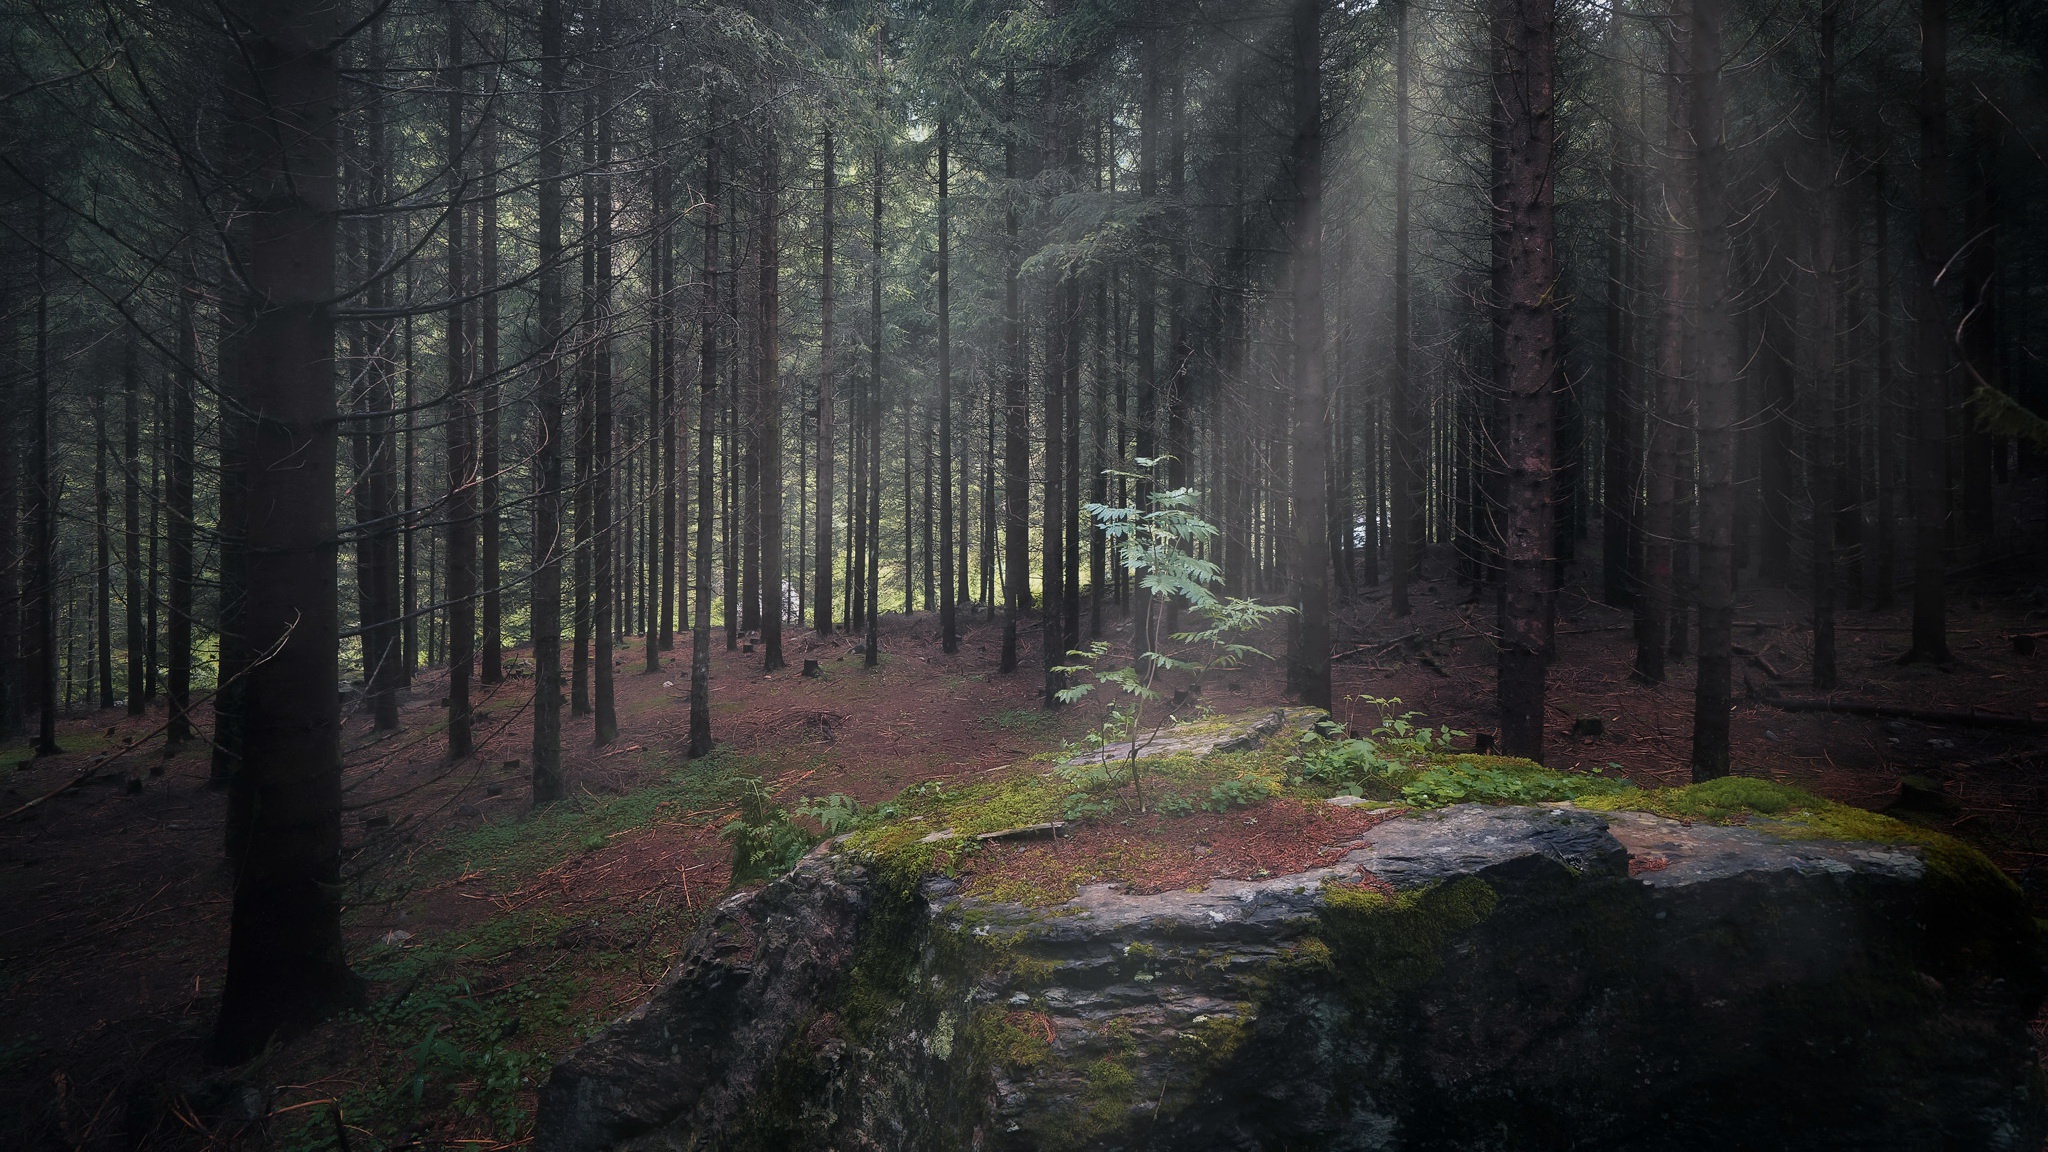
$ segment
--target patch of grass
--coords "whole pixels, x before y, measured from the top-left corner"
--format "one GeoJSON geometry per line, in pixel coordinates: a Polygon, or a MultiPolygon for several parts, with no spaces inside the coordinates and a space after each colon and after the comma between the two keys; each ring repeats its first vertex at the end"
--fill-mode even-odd
{"type": "Polygon", "coordinates": [[[784,763],[718,751],[705,758],[669,765],[656,783],[620,796],[597,797],[583,796],[528,812],[518,819],[471,828],[451,837],[435,853],[422,874],[429,875],[479,870],[487,875],[525,875],[539,872],[579,853],[599,848],[618,832],[737,802],[745,779],[763,770],[780,771],[784,763]]]}
{"type": "Polygon", "coordinates": [[[1043,708],[1013,708],[984,717],[981,722],[987,726],[1007,733],[1036,738],[1049,738],[1058,734],[1060,723],[1060,714],[1043,708]]]}

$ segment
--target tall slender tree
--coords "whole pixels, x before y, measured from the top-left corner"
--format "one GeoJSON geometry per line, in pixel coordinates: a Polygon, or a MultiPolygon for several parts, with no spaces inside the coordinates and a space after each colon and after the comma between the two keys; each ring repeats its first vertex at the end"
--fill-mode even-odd
{"type": "Polygon", "coordinates": [[[1330,564],[1326,480],[1330,416],[1324,357],[1322,238],[1323,155],[1322,40],[1322,0],[1293,0],[1291,16],[1293,206],[1289,253],[1293,302],[1292,491],[1292,529],[1289,559],[1290,595],[1293,609],[1287,665],[1288,688],[1309,705],[1328,708],[1332,701],[1329,607],[1330,564]]]}
{"type": "Polygon", "coordinates": [[[532,537],[533,569],[529,587],[534,671],[531,789],[535,805],[560,801],[566,792],[561,767],[562,496],[563,488],[562,441],[564,432],[562,382],[564,316],[562,275],[563,141],[562,109],[564,28],[562,0],[541,0],[539,11],[540,90],[536,158],[536,216],[539,274],[536,321],[540,340],[536,371],[532,537]]]}
{"type": "Polygon", "coordinates": [[[1498,687],[1502,747],[1505,753],[1542,761],[1548,659],[1552,641],[1555,390],[1558,370],[1555,302],[1558,279],[1554,191],[1556,14],[1553,0],[1499,0],[1495,17],[1499,46],[1494,88],[1500,174],[1496,201],[1497,260],[1497,346],[1504,361],[1496,366],[1505,426],[1501,447],[1504,488],[1501,535],[1504,572],[1501,594],[1498,687]]]}
{"type": "Polygon", "coordinates": [[[339,707],[334,678],[339,642],[335,492],[335,401],[333,383],[338,78],[335,7],[310,0],[265,0],[226,9],[237,51],[226,53],[230,160],[246,217],[247,330],[233,345],[243,362],[231,370],[246,405],[230,417],[243,425],[229,441],[245,458],[245,538],[247,578],[238,626],[265,658],[261,675],[250,677],[242,700],[243,765],[234,778],[232,806],[247,813],[246,839],[236,868],[226,980],[211,1046],[214,1057],[236,1063],[256,1054],[277,1032],[298,1030],[360,998],[359,984],[347,968],[341,932],[339,707]]]}

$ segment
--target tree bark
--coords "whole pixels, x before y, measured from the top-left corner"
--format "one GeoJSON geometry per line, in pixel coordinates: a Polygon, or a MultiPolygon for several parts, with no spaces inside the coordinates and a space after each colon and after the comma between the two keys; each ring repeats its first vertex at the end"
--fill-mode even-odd
{"type": "Polygon", "coordinates": [[[1391,450],[1388,470],[1390,570],[1389,607],[1395,618],[1411,614],[1410,581],[1417,567],[1416,504],[1417,475],[1413,424],[1411,235],[1412,165],[1411,142],[1412,0],[1400,0],[1396,10],[1395,101],[1395,206],[1392,313],[1393,373],[1388,396],[1388,439],[1391,450]]]}
{"type": "Polygon", "coordinates": [[[1921,0],[1921,83],[1919,113],[1919,228],[1915,296],[1918,373],[1911,486],[1915,528],[1912,633],[1907,659],[1945,663],[1951,658],[1946,629],[1945,570],[1945,535],[1949,504],[1947,445],[1951,358],[1947,305],[1938,279],[1952,252],[1948,223],[1948,161],[1946,87],[1947,0],[1921,0]]]}
{"type": "Polygon", "coordinates": [[[1555,12],[1550,0],[1498,0],[1502,66],[1495,83],[1502,168],[1499,231],[1505,242],[1499,322],[1505,429],[1502,445],[1505,487],[1501,542],[1503,563],[1498,674],[1501,747],[1505,754],[1543,760],[1547,656],[1553,643],[1553,498],[1557,353],[1555,298],[1558,274],[1554,209],[1555,104],[1554,100],[1555,12]]]}
{"type": "Polygon", "coordinates": [[[503,681],[503,634],[501,480],[501,389],[497,378],[500,355],[500,321],[498,281],[498,118],[495,108],[498,97],[495,80],[486,98],[477,135],[479,160],[476,282],[482,295],[477,307],[475,404],[479,428],[477,477],[480,602],[480,632],[477,680],[483,685],[496,685],[503,681]]]}
{"type": "MultiPolygon", "coordinates": [[[[829,637],[834,632],[832,571],[834,535],[835,427],[836,380],[834,370],[836,171],[832,133],[827,129],[821,140],[821,169],[823,189],[820,226],[822,234],[819,375],[816,427],[817,481],[814,530],[812,603],[813,625],[818,635],[829,637]]],[[[943,377],[945,361],[945,235],[942,223],[939,253],[941,369],[943,377]]],[[[940,126],[941,186],[943,191],[945,126],[940,126]]]]}
{"type": "Polygon", "coordinates": [[[1321,0],[1294,0],[1291,18],[1294,190],[1290,258],[1293,316],[1294,394],[1292,398],[1293,520],[1289,570],[1294,609],[1287,664],[1289,689],[1308,705],[1326,708],[1332,703],[1329,607],[1330,557],[1328,553],[1326,478],[1329,431],[1329,409],[1324,360],[1323,270],[1321,264],[1323,134],[1321,0]]]}
{"type": "MultiPolygon", "coordinates": [[[[55,560],[57,503],[53,462],[48,304],[51,291],[49,266],[48,197],[37,195],[36,294],[34,317],[32,424],[29,443],[31,482],[29,509],[33,535],[30,552],[33,567],[31,603],[35,614],[35,638],[31,646],[38,727],[33,746],[36,757],[62,753],[55,734],[59,691],[58,615],[55,560]]],[[[186,529],[187,549],[187,603],[189,608],[189,554],[190,526],[188,513],[186,529]]],[[[188,697],[190,664],[188,623],[185,668],[188,697]]]]}
{"type": "Polygon", "coordinates": [[[108,438],[104,400],[96,400],[94,416],[96,436],[94,485],[95,491],[95,640],[99,707],[112,708],[115,704],[112,650],[112,592],[111,495],[107,474],[108,438]]]}
{"type": "MultiPolygon", "coordinates": [[[[1697,368],[1699,480],[1698,579],[1699,628],[1691,768],[1695,782],[1725,776],[1730,772],[1729,732],[1733,606],[1734,442],[1739,421],[1737,352],[1735,344],[1736,288],[1732,271],[1730,180],[1722,75],[1722,34],[1728,0],[1694,0],[1696,17],[1690,70],[1693,76],[1694,130],[1699,149],[1695,177],[1698,230],[1699,355],[1697,368]]],[[[1822,338],[1832,350],[1832,333],[1824,328],[1822,338]]]]}
{"type": "Polygon", "coordinates": [[[718,178],[716,126],[722,112],[715,96],[708,103],[706,122],[710,127],[705,142],[703,262],[697,458],[697,511],[691,670],[687,756],[694,759],[709,755],[714,747],[709,706],[711,573],[714,496],[713,439],[716,414],[719,322],[716,287],[718,280],[718,178]]]}
{"type": "Polygon", "coordinates": [[[1686,356],[1686,307],[1692,227],[1691,107],[1684,65],[1691,38],[1690,0],[1671,0],[1667,17],[1667,119],[1662,176],[1664,248],[1663,284],[1656,351],[1656,397],[1645,422],[1648,456],[1642,532],[1643,572],[1635,610],[1636,654],[1632,676],[1653,685],[1664,682],[1673,591],[1676,521],[1675,506],[1686,356]]]}
{"type": "Polygon", "coordinates": [[[611,0],[600,0],[597,16],[597,50],[604,58],[598,60],[595,192],[597,208],[596,229],[590,241],[596,250],[596,297],[593,303],[592,360],[593,453],[591,472],[593,522],[592,541],[592,665],[593,743],[599,747],[611,743],[618,734],[614,689],[614,592],[618,574],[617,539],[613,498],[613,436],[612,315],[614,282],[612,165],[614,132],[609,59],[614,26],[611,0]]]}
{"type": "Polygon", "coordinates": [[[534,664],[534,683],[531,786],[534,805],[560,801],[566,792],[561,766],[561,733],[562,449],[563,424],[562,367],[564,330],[562,268],[562,111],[564,19],[560,0],[541,0],[539,16],[540,64],[539,138],[536,149],[537,254],[539,263],[536,321],[541,345],[537,357],[534,466],[533,571],[529,592],[534,664]]]}
{"type": "MultiPolygon", "coordinates": [[[[139,335],[131,329],[126,335],[123,372],[123,544],[126,674],[126,711],[129,716],[142,716],[145,710],[145,648],[141,495],[142,458],[141,447],[141,360],[139,335]]],[[[11,656],[4,629],[0,629],[0,667],[11,656]]],[[[0,671],[0,701],[5,699],[4,671],[0,671]]],[[[7,596],[7,586],[0,583],[0,600],[7,596]]],[[[0,500],[7,498],[6,485],[0,485],[0,500]]],[[[0,442],[4,442],[5,427],[0,425],[0,442]]],[[[8,526],[0,522],[0,532],[8,526]]]]}
{"type": "Polygon", "coordinates": [[[760,387],[758,406],[760,470],[760,531],[762,562],[762,633],[765,673],[786,668],[782,642],[784,606],[782,413],[779,290],[780,261],[779,232],[779,161],[773,125],[767,126],[762,144],[762,251],[760,255],[759,313],[760,387]]]}
{"type": "Polygon", "coordinates": [[[467,253],[468,242],[464,202],[469,192],[463,174],[466,145],[462,25],[457,7],[447,6],[447,54],[443,79],[447,97],[444,140],[449,208],[444,222],[447,238],[447,290],[449,303],[445,316],[444,372],[448,403],[445,428],[447,500],[444,517],[448,643],[447,756],[451,762],[466,759],[474,753],[469,692],[474,665],[476,569],[475,544],[476,469],[475,414],[470,365],[467,253]]]}
{"type": "Polygon", "coordinates": [[[332,7],[298,0],[267,0],[240,11],[239,52],[229,57],[230,155],[238,159],[247,224],[248,329],[233,345],[244,361],[231,371],[247,405],[230,416],[244,425],[229,441],[246,457],[245,539],[247,580],[238,627],[264,659],[261,674],[249,677],[242,703],[243,768],[235,775],[233,805],[248,812],[247,837],[236,874],[227,973],[209,1055],[224,1062],[246,1061],[278,1033],[294,1032],[360,999],[359,985],[346,966],[341,935],[339,702],[334,679],[338,648],[333,319],[338,81],[332,7]]]}
{"type": "Polygon", "coordinates": [[[1006,674],[1018,669],[1018,627],[1028,599],[1028,411],[1025,343],[1020,311],[1018,177],[1015,135],[1015,76],[1005,74],[1005,106],[1010,122],[1004,143],[1005,289],[1003,323],[1005,345],[1003,487],[1004,555],[1003,587],[1004,621],[998,671],[1006,674]]]}
{"type": "Polygon", "coordinates": [[[955,587],[954,541],[953,462],[953,394],[950,321],[951,313],[950,267],[949,126],[943,119],[937,129],[937,367],[939,378],[936,467],[939,508],[939,608],[942,651],[948,655],[958,652],[957,595],[955,587]]]}

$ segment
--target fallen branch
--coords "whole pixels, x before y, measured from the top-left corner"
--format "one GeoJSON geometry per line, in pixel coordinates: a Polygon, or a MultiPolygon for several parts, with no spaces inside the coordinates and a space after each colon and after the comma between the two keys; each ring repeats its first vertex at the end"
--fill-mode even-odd
{"type": "Polygon", "coordinates": [[[1995,728],[2036,733],[2048,733],[2048,721],[1974,708],[1962,709],[1933,709],[1878,703],[1815,698],[1786,697],[1767,692],[1759,697],[1766,704],[1787,712],[1823,712],[1911,720],[1934,725],[1995,728]]]}

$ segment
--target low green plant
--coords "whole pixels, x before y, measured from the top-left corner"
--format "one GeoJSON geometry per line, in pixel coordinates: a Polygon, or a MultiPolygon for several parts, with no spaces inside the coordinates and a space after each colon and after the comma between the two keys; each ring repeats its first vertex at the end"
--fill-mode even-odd
{"type": "Polygon", "coordinates": [[[844,794],[835,793],[827,797],[819,798],[804,797],[794,809],[795,814],[815,820],[822,826],[828,835],[838,835],[851,830],[859,824],[862,818],[860,807],[854,799],[844,794]]]}
{"type": "MultiPolygon", "coordinates": [[[[1070,663],[1053,669],[1066,677],[1089,675],[1090,682],[1071,684],[1055,694],[1062,703],[1077,703],[1099,687],[1120,694],[1103,723],[1082,745],[1082,751],[1100,751],[1114,742],[1124,742],[1127,776],[1142,812],[1146,807],[1139,752],[1148,721],[1153,734],[1173,718],[1165,709],[1148,714],[1148,707],[1163,701],[1162,677],[1178,675],[1189,698],[1197,697],[1207,675],[1240,666],[1249,659],[1270,657],[1239,638],[1290,609],[1245,598],[1217,596],[1212,587],[1221,580],[1221,568],[1198,552],[1219,530],[1198,514],[1200,499],[1195,488],[1161,488],[1150,495],[1151,509],[1090,503],[1086,506],[1143,596],[1133,661],[1127,666],[1103,667],[1110,646],[1103,641],[1069,653],[1070,663]],[[1177,600],[1204,625],[1170,635],[1171,646],[1154,646],[1146,640],[1161,633],[1170,607],[1177,600]]],[[[1162,459],[1137,458],[1139,471],[1106,470],[1106,474],[1134,480],[1140,488],[1159,484],[1162,459]]]]}
{"type": "Polygon", "coordinates": [[[1366,795],[1377,783],[1386,782],[1417,759],[1447,753],[1455,739],[1467,734],[1443,724],[1433,728],[1417,722],[1423,714],[1414,710],[1395,712],[1402,702],[1399,698],[1364,695],[1354,699],[1377,708],[1379,719],[1366,737],[1335,738],[1315,727],[1302,734],[1302,750],[1290,759],[1290,775],[1309,785],[1329,789],[1335,794],[1366,795]]]}
{"type": "Polygon", "coordinates": [[[733,845],[733,877],[736,882],[772,877],[793,867],[819,839],[791,818],[793,814],[775,803],[773,790],[757,776],[739,779],[738,813],[720,830],[720,837],[733,845]]]}

